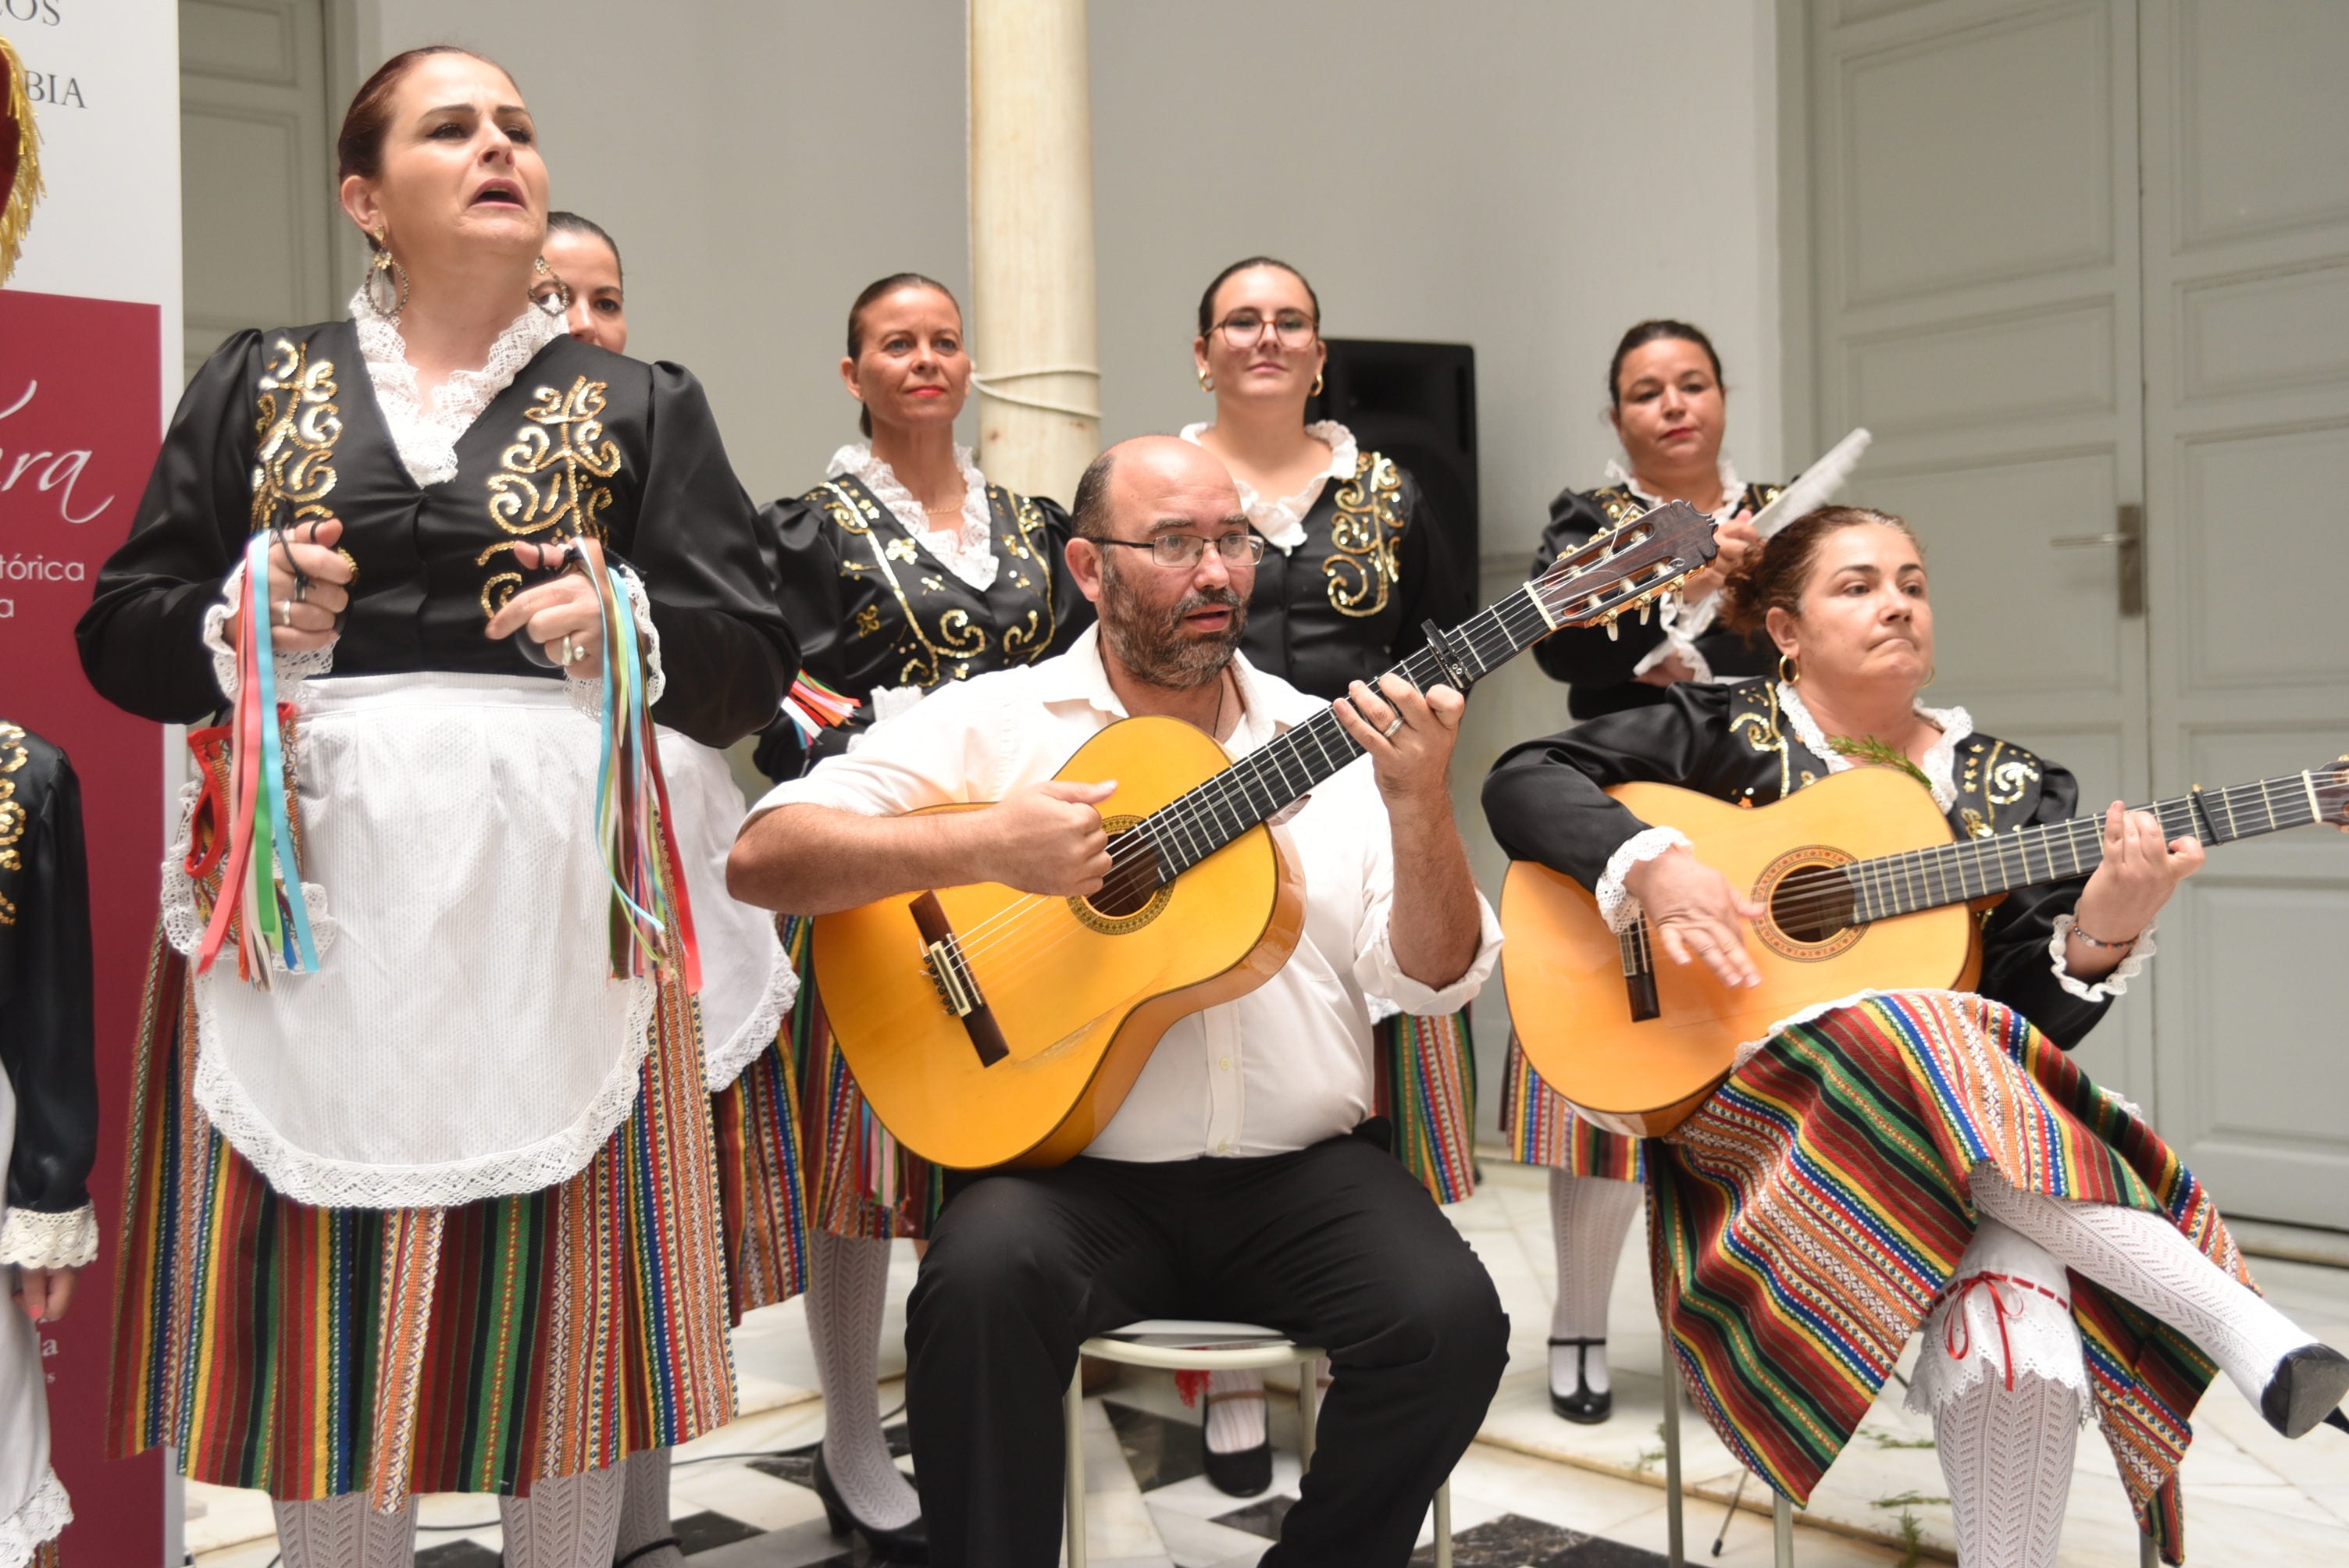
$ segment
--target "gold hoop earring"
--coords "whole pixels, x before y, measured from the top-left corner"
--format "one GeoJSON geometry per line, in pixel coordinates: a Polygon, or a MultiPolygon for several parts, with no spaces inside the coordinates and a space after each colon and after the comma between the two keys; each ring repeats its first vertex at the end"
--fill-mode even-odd
{"type": "Polygon", "coordinates": [[[1197,384],[1202,391],[1212,392],[1214,388],[1214,382],[1206,369],[1202,367],[1196,370],[1197,384]]]}
{"type": "Polygon", "coordinates": [[[1781,653],[1777,665],[1778,679],[1782,684],[1792,686],[1800,683],[1800,671],[1790,655],[1781,653]]]}
{"type": "Polygon", "coordinates": [[[1311,388],[1310,396],[1320,396],[1324,389],[1325,378],[1322,373],[1317,371],[1317,377],[1311,388]]]}
{"type": "Polygon", "coordinates": [[[1926,679],[1918,689],[1921,690],[1931,686],[1938,675],[1937,665],[1929,666],[1929,672],[1926,679]]]}
{"type": "Polygon", "coordinates": [[[531,302],[544,314],[553,318],[561,319],[566,315],[573,302],[573,292],[567,283],[555,273],[542,254],[534,259],[534,273],[536,280],[531,292],[531,302]],[[539,286],[547,283],[554,284],[551,292],[540,293],[539,286]]]}
{"type": "Polygon", "coordinates": [[[363,286],[363,292],[370,306],[385,318],[398,318],[409,299],[409,283],[408,275],[388,250],[386,231],[379,230],[369,236],[374,245],[374,253],[363,286]]]}

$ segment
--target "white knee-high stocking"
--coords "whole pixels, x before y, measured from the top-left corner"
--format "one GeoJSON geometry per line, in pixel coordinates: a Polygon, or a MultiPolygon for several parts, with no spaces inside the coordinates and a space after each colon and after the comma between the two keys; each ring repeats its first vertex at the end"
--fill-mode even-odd
{"type": "Polygon", "coordinates": [[[1985,1165],[1976,1169],[1971,1188],[1977,1208],[2035,1243],[2069,1268],[2109,1289],[2183,1333],[2219,1365],[2256,1408],[2284,1356],[2313,1342],[2312,1336],[2209,1261],[2171,1224],[2153,1213],[2114,1205],[2064,1201],[2016,1190],[1985,1165]]]}
{"type": "Polygon", "coordinates": [[[903,1529],[920,1515],[919,1498],[890,1459],[879,1418],[876,1391],[878,1340],[886,1300],[890,1244],[885,1241],[843,1237],[812,1229],[806,1314],[826,1412],[822,1457],[842,1500],[860,1523],[883,1531],[903,1529]]]}
{"type": "Polygon", "coordinates": [[[414,1560],[417,1519],[413,1502],[392,1514],[375,1511],[367,1493],[361,1492],[307,1501],[275,1501],[273,1508],[285,1568],[411,1568],[414,1560]]]}
{"type": "Polygon", "coordinates": [[[2056,1557],[2071,1480],[2081,1413],[2080,1394],[2061,1383],[2026,1373],[2016,1376],[2011,1391],[2001,1377],[1983,1377],[1933,1408],[1935,1439],[1953,1511],[1960,1568],[2052,1568],[2056,1557]]]}
{"type": "Polygon", "coordinates": [[[623,1465],[537,1482],[528,1499],[500,1498],[500,1514],[507,1568],[600,1568],[613,1562],[625,1491],[623,1465]]]}
{"type": "MultiPolygon", "coordinates": [[[[1557,1255],[1557,1290],[1550,1330],[1550,1338],[1603,1340],[1608,1333],[1609,1304],[1616,1271],[1630,1227],[1640,1211],[1643,1192],[1640,1183],[1603,1178],[1577,1176],[1555,1168],[1549,1173],[1550,1206],[1557,1255]]],[[[1550,1381],[1554,1392],[1570,1396],[1578,1387],[1578,1367],[1593,1394],[1610,1390],[1605,1346],[1551,1346],[1549,1354],[1550,1381]]]]}
{"type": "Polygon", "coordinates": [[[664,1447],[633,1454],[624,1462],[622,1510],[615,1545],[616,1562],[635,1568],[683,1568],[683,1555],[670,1530],[669,1486],[672,1449],[664,1447]]]}

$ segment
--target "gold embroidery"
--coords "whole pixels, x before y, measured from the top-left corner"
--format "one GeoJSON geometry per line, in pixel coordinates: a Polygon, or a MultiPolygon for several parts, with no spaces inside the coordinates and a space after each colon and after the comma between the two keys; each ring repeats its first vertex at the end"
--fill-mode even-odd
{"type": "MultiPolygon", "coordinates": [[[[1031,609],[1023,620],[1005,631],[1001,646],[1007,662],[1035,662],[1049,645],[1055,622],[1054,591],[1049,559],[1049,525],[1040,507],[1030,497],[1018,497],[1014,506],[1009,492],[989,486],[990,503],[1002,502],[1012,513],[1013,528],[999,528],[998,536],[1007,552],[1016,558],[1035,560],[1042,565],[1044,607],[1041,615],[1031,609]]],[[[1023,574],[1015,574],[1015,583],[1023,589],[1030,586],[1023,574]]]]}
{"type": "Polygon", "coordinates": [[[844,532],[864,539],[903,614],[906,629],[916,646],[908,651],[895,685],[915,685],[927,691],[947,676],[945,661],[949,655],[966,659],[985,651],[985,635],[968,625],[968,613],[955,609],[940,621],[935,641],[923,628],[890,562],[899,542],[911,548],[910,540],[899,539],[885,545],[875,538],[874,526],[884,514],[878,504],[850,491],[843,482],[832,480],[810,493],[812,499],[821,495],[828,515],[844,532]]]}
{"type": "Polygon", "coordinates": [[[911,565],[916,561],[916,548],[909,538],[901,538],[892,541],[886,545],[885,552],[888,558],[911,565]]]}
{"type": "Polygon", "coordinates": [[[2041,777],[2040,770],[2025,754],[1995,765],[1989,769],[1986,796],[1995,805],[2011,805],[2021,799],[2028,785],[2037,782],[2041,777]]]}
{"type": "Polygon", "coordinates": [[[880,631],[881,620],[878,604],[867,604],[858,611],[855,617],[856,634],[860,637],[873,634],[880,631]]]}
{"type": "MultiPolygon", "coordinates": [[[[612,501],[612,491],[602,482],[615,478],[621,465],[617,444],[605,437],[603,420],[607,384],[576,377],[567,394],[551,387],[539,387],[512,442],[501,454],[502,471],[491,477],[488,508],[492,521],[511,538],[492,545],[477,555],[476,565],[486,565],[530,535],[549,534],[549,543],[581,537],[605,539],[601,515],[612,501]]],[[[502,570],[484,579],[480,596],[485,616],[493,616],[521,584],[521,573],[502,570]]]]}
{"type": "Polygon", "coordinates": [[[1383,612],[1400,576],[1400,542],[1405,524],[1400,510],[1400,474],[1393,462],[1376,452],[1361,453],[1353,479],[1336,492],[1330,539],[1333,552],[1322,563],[1330,603],[1341,615],[1365,619],[1383,612]]]}
{"type": "Polygon", "coordinates": [[[1994,835],[1994,830],[1977,810],[1971,807],[1961,808],[1961,818],[1970,835],[1975,838],[1988,838],[1994,835]]]}
{"type": "MultiPolygon", "coordinates": [[[[22,841],[28,816],[22,803],[15,799],[15,782],[10,779],[0,777],[0,871],[16,872],[22,870],[22,859],[16,845],[22,841]]],[[[19,771],[28,761],[28,751],[24,743],[26,732],[15,724],[0,720],[0,776],[19,771]]],[[[18,908],[8,897],[0,893],[0,926],[16,924],[18,908]]]]}
{"type": "Polygon", "coordinates": [[[1749,745],[1756,754],[1777,756],[1780,772],[1780,799],[1785,798],[1793,789],[1787,745],[1778,720],[1779,713],[1775,686],[1767,683],[1757,683],[1758,693],[1768,705],[1767,713],[1750,709],[1733,714],[1729,725],[1733,731],[1750,727],[1752,733],[1745,737],[1749,745]]]}
{"type": "Polygon", "coordinates": [[[255,462],[252,479],[251,526],[255,532],[276,524],[322,520],[331,515],[324,500],[336,486],[335,448],[342,430],[336,397],[338,390],[332,361],[308,359],[308,344],[280,337],[273,344],[259,383],[255,462]]]}

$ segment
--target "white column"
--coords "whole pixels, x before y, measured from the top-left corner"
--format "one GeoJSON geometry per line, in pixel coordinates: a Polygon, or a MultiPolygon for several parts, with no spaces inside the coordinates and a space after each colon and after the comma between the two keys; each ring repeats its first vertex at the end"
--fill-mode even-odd
{"type": "Polygon", "coordinates": [[[978,465],[989,479],[1017,491],[1071,501],[1078,477],[1100,448],[1085,0],[969,0],[969,197],[973,290],[971,332],[980,378],[978,465]]]}

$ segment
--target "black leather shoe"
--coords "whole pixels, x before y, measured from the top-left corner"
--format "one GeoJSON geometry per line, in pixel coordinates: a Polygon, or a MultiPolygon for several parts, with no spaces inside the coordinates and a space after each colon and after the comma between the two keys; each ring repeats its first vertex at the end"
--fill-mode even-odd
{"type": "Polygon", "coordinates": [[[1272,1481],[1272,1451],[1268,1430],[1266,1439],[1247,1449],[1221,1453],[1206,1445],[1207,1414],[1218,1400],[1241,1399],[1263,1402],[1266,1395],[1257,1391],[1219,1396],[1211,1392],[1203,1396],[1201,1435],[1204,1472],[1212,1484],[1230,1496],[1252,1498],[1268,1491],[1272,1481]]]}
{"type": "Polygon", "coordinates": [[[823,1505],[829,1528],[835,1536],[861,1534],[883,1560],[893,1563],[928,1563],[925,1521],[918,1516],[907,1524],[895,1530],[878,1529],[854,1518],[839,1493],[828,1471],[820,1443],[814,1454],[813,1471],[814,1488],[823,1505]]]}
{"type": "Polygon", "coordinates": [[[1549,1390],[1549,1400],[1555,1414],[1576,1424],[1594,1425],[1605,1422],[1611,1415],[1611,1392],[1593,1392],[1588,1385],[1585,1364],[1589,1348],[1605,1346],[1605,1338],[1557,1338],[1547,1341],[1550,1347],[1571,1346],[1578,1350],[1576,1369],[1577,1387],[1571,1395],[1560,1395],[1553,1384],[1549,1390]]]}
{"type": "Polygon", "coordinates": [[[2262,1414],[2271,1426],[2287,1437],[2297,1439],[2325,1420],[2349,1392],[2349,1358],[2322,1343],[2311,1343],[2288,1353],[2279,1363],[2261,1399],[2262,1414]]]}

